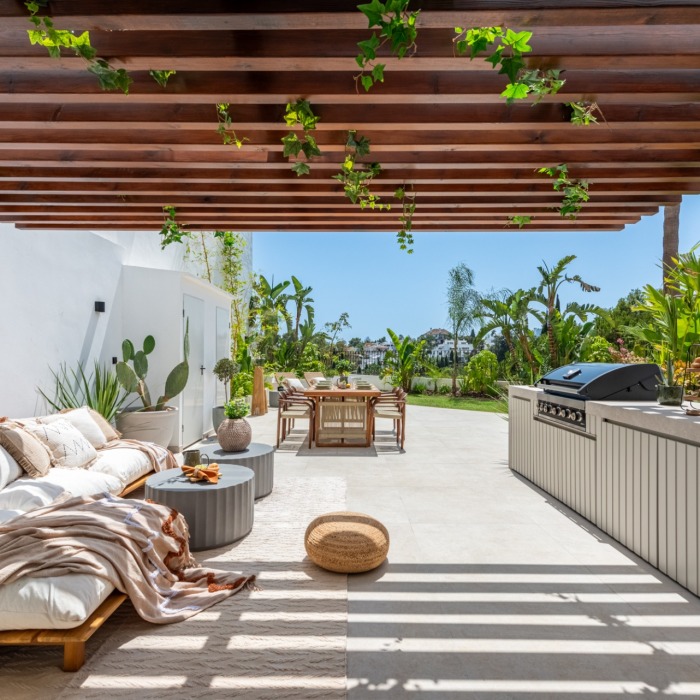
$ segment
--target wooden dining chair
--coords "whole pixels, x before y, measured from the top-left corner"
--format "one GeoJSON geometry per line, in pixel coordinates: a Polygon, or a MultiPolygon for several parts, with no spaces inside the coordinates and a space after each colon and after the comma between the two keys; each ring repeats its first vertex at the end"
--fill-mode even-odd
{"type": "Polygon", "coordinates": [[[371,403],[372,437],[374,441],[376,434],[376,419],[379,418],[392,420],[394,424],[393,428],[396,435],[397,444],[403,451],[405,438],[405,419],[406,393],[402,389],[398,387],[389,392],[384,392],[378,397],[373,398],[371,403]]]}
{"type": "Polygon", "coordinates": [[[279,404],[277,422],[277,438],[276,447],[279,447],[294,427],[296,419],[308,419],[309,423],[309,429],[308,433],[309,443],[309,448],[311,448],[314,438],[315,412],[314,403],[311,399],[305,398],[302,394],[287,390],[283,390],[279,396],[279,404]]]}

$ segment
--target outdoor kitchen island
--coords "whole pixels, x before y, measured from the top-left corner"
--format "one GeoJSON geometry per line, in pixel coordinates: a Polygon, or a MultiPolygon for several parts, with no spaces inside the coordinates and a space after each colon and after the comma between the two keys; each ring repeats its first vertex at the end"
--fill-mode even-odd
{"type": "Polygon", "coordinates": [[[680,408],[661,406],[652,401],[585,401],[585,421],[578,425],[575,412],[564,420],[548,418],[551,396],[536,387],[511,386],[509,392],[509,467],[586,518],[641,557],[696,594],[700,594],[700,432],[700,417],[687,417],[680,408]]]}

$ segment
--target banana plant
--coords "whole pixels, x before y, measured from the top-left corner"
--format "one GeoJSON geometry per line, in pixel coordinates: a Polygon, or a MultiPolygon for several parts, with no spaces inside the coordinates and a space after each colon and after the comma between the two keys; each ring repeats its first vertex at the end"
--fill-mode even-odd
{"type": "Polygon", "coordinates": [[[122,350],[123,360],[116,364],[116,373],[118,381],[128,394],[137,393],[143,405],[141,411],[163,411],[170,400],[182,392],[187,384],[189,373],[188,357],[189,353],[189,321],[187,321],[183,345],[184,360],[171,371],[166,379],[164,392],[154,404],[151,399],[150,391],[145,381],[149,369],[148,356],[152,353],[156,345],[154,337],[150,335],[144,339],[142,349],[136,350],[131,340],[125,339],[122,344],[122,350]]]}
{"type": "Polygon", "coordinates": [[[384,376],[389,377],[393,384],[398,385],[406,391],[410,390],[412,380],[422,356],[424,341],[415,342],[408,337],[400,339],[394,331],[388,328],[386,329],[395,349],[387,353],[384,376]]]}

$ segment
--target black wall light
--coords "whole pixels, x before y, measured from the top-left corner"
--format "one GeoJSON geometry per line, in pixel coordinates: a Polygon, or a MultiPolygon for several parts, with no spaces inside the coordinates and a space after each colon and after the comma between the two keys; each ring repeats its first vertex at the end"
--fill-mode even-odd
{"type": "Polygon", "coordinates": [[[95,311],[96,312],[105,312],[106,308],[106,305],[104,301],[95,301],[94,305],[95,311]]]}

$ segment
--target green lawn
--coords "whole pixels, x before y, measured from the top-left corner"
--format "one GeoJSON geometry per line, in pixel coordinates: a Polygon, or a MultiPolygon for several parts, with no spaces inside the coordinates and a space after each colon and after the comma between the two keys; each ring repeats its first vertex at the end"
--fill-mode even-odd
{"type": "Polygon", "coordinates": [[[507,413],[507,405],[504,401],[492,399],[469,397],[456,397],[449,395],[411,395],[407,396],[407,404],[413,405],[477,411],[490,412],[507,413]]]}

